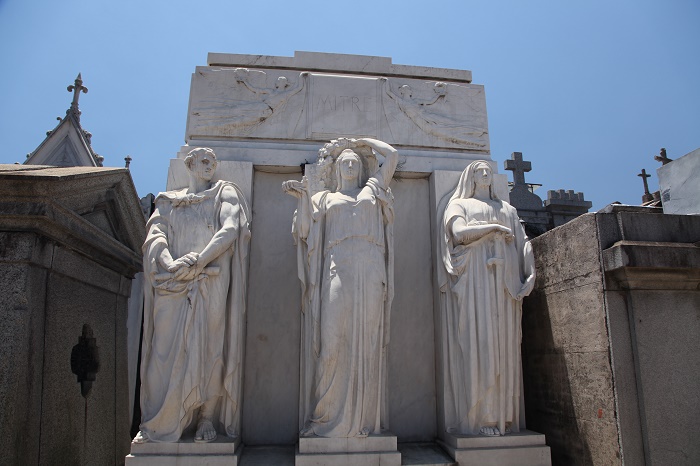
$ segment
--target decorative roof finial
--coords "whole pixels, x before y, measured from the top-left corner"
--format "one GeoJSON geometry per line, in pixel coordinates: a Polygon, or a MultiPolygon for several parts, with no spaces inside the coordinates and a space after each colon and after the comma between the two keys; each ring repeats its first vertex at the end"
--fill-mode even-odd
{"type": "Polygon", "coordinates": [[[649,190],[648,185],[647,178],[651,177],[651,175],[646,173],[646,169],[642,169],[640,174],[636,175],[642,178],[644,186],[644,194],[642,197],[642,201],[644,202],[648,202],[654,199],[653,198],[653,197],[649,190]]]}
{"type": "Polygon", "coordinates": [[[129,169],[132,158],[131,159],[130,155],[127,155],[124,160],[125,160],[125,168],[128,169],[129,169]]]}
{"type": "Polygon", "coordinates": [[[665,165],[673,160],[667,157],[666,151],[665,147],[660,149],[660,153],[658,156],[654,156],[654,159],[662,163],[662,166],[665,165]]]}
{"type": "Polygon", "coordinates": [[[69,92],[73,92],[73,98],[70,109],[66,112],[68,113],[72,112],[79,121],[80,118],[79,101],[79,97],[81,90],[84,94],[88,92],[88,87],[83,86],[83,82],[81,77],[81,73],[79,73],[75,80],[74,85],[70,85],[66,88],[69,92]]]}

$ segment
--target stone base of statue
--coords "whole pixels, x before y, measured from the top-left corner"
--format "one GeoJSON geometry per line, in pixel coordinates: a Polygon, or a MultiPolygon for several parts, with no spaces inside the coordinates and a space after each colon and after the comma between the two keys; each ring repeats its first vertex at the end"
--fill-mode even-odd
{"type": "Polygon", "coordinates": [[[551,457],[550,448],[545,444],[545,435],[526,430],[502,436],[465,435],[445,433],[438,442],[460,466],[469,466],[473,465],[486,466],[551,466],[551,457]]]}
{"type": "Polygon", "coordinates": [[[149,442],[140,444],[136,443],[131,443],[131,451],[125,462],[126,466],[163,466],[176,464],[180,466],[198,465],[217,466],[222,465],[235,466],[239,464],[243,447],[239,438],[233,439],[220,434],[215,441],[207,443],[195,443],[193,435],[185,436],[178,442],[170,443],[149,442]]]}
{"type": "Polygon", "coordinates": [[[340,438],[300,437],[295,460],[295,466],[401,466],[401,455],[397,448],[397,437],[389,432],[376,435],[370,435],[366,437],[340,438]]]}

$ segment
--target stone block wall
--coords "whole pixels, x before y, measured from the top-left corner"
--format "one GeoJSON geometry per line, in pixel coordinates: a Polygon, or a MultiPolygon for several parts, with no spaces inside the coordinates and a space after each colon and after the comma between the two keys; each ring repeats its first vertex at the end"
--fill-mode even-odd
{"type": "Polygon", "coordinates": [[[139,251],[144,234],[144,223],[136,194],[127,171],[123,169],[17,168],[0,165],[0,289],[3,297],[0,303],[0,440],[3,464],[122,464],[129,447],[129,402],[127,377],[126,320],[131,278],[141,265],[139,251]],[[100,361],[89,390],[82,386],[75,372],[95,361],[100,361]],[[74,351],[85,327],[97,348],[97,356],[74,351]]]}
{"type": "Polygon", "coordinates": [[[700,453],[691,430],[700,408],[700,381],[696,376],[700,362],[700,249],[695,245],[700,238],[700,216],[662,215],[659,210],[619,206],[597,214],[586,214],[533,240],[538,274],[536,289],[524,302],[523,323],[523,366],[527,424],[530,429],[546,433],[554,464],[698,464],[700,453]]]}

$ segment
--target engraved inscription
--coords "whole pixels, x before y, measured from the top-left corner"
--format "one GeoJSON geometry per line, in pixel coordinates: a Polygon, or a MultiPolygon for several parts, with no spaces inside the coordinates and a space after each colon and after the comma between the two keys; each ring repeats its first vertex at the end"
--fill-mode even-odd
{"type": "Polygon", "coordinates": [[[320,96],[315,99],[315,110],[322,111],[353,112],[367,112],[373,110],[377,99],[367,96],[323,95],[325,96],[320,96]]]}
{"type": "Polygon", "coordinates": [[[379,116],[378,80],[374,78],[320,75],[311,74],[309,109],[309,121],[307,137],[316,138],[336,137],[337,135],[354,136],[377,136],[379,132],[379,116]]]}

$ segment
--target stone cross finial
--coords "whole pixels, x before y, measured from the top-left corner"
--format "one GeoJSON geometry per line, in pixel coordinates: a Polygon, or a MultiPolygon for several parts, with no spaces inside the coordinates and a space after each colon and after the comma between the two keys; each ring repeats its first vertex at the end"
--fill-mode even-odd
{"type": "Polygon", "coordinates": [[[642,178],[644,186],[644,191],[645,195],[649,195],[650,194],[648,186],[647,177],[648,179],[651,175],[646,173],[645,169],[642,169],[640,174],[636,175],[642,178]]]}
{"type": "Polygon", "coordinates": [[[125,160],[125,168],[128,169],[129,169],[132,158],[131,159],[130,155],[127,155],[124,160],[125,160]]]}
{"type": "Polygon", "coordinates": [[[69,92],[73,92],[73,99],[70,108],[68,112],[73,112],[75,116],[79,119],[80,114],[79,107],[79,98],[80,92],[87,93],[89,88],[83,86],[83,82],[81,77],[81,73],[79,73],[75,80],[74,85],[70,85],[66,88],[69,92]]]}
{"type": "Polygon", "coordinates": [[[511,160],[504,160],[504,170],[513,171],[514,188],[520,186],[526,186],[524,173],[531,171],[531,161],[523,161],[522,154],[521,152],[513,152],[511,156],[511,160]]]}
{"type": "Polygon", "coordinates": [[[661,148],[660,150],[660,154],[658,156],[654,156],[654,160],[661,162],[663,166],[664,165],[672,161],[672,159],[668,158],[666,154],[666,150],[665,148],[661,148]]]}

